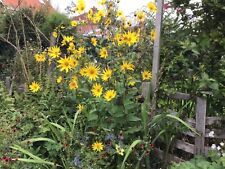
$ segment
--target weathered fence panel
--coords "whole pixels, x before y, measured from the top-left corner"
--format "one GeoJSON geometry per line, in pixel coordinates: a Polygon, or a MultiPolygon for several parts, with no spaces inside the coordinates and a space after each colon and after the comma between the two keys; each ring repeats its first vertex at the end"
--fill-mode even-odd
{"type": "MultiPolygon", "coordinates": [[[[184,140],[175,140],[173,145],[175,149],[178,149],[190,154],[195,155],[207,155],[209,150],[212,149],[207,145],[205,143],[206,138],[211,139],[209,138],[218,139],[225,139],[225,130],[223,129],[212,129],[212,125],[214,128],[216,124],[216,126],[221,126],[222,122],[222,118],[218,117],[207,117],[207,101],[206,97],[196,97],[192,96],[189,94],[178,92],[175,93],[168,96],[170,99],[181,100],[186,100],[195,99],[196,101],[195,119],[189,118],[185,119],[185,123],[186,121],[191,127],[195,128],[199,135],[196,135],[196,133],[189,131],[182,132],[182,139],[185,138],[184,140]],[[208,134],[212,131],[214,131],[214,135],[213,137],[208,134]],[[194,141],[194,144],[188,142],[191,140],[194,141]],[[207,128],[209,127],[210,129],[207,128]]],[[[169,161],[179,162],[184,161],[183,159],[174,154],[169,154],[168,157],[169,157],[169,161]]],[[[163,151],[159,149],[157,149],[160,153],[159,158],[163,157],[163,151]]],[[[174,111],[170,110],[169,112],[173,113],[174,115],[174,111]]]]}

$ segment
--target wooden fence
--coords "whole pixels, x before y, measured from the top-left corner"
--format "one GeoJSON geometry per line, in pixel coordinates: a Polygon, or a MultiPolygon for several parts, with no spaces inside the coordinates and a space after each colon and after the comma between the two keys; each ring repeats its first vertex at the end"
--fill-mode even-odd
{"type": "MultiPolygon", "coordinates": [[[[195,119],[185,119],[185,120],[190,126],[194,127],[199,134],[200,135],[197,135],[193,132],[189,131],[187,132],[183,132],[182,135],[184,137],[188,137],[189,139],[183,139],[175,140],[174,144],[173,145],[173,149],[176,149],[181,150],[192,155],[207,155],[207,154],[210,149],[209,145],[205,144],[207,139],[210,144],[210,139],[225,139],[225,130],[216,129],[212,129],[215,125],[220,127],[222,123],[222,119],[219,117],[207,117],[207,98],[205,97],[191,97],[190,94],[182,93],[178,92],[174,94],[169,96],[169,98],[177,100],[187,100],[194,99],[196,102],[195,115],[195,119]],[[214,130],[214,135],[212,138],[209,133],[214,130]],[[188,140],[194,140],[194,143],[190,143],[190,141],[188,140]]],[[[185,160],[183,158],[173,154],[168,154],[168,161],[181,162],[185,160]]],[[[163,158],[163,151],[158,148],[157,150],[160,158],[163,158]]]]}

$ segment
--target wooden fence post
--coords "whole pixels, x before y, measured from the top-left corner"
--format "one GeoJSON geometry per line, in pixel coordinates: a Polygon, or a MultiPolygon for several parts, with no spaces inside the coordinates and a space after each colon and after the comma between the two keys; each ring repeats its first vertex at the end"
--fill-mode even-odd
{"type": "Polygon", "coordinates": [[[10,94],[11,83],[11,79],[8,75],[5,79],[5,84],[8,94],[10,94]]]}
{"type": "MultiPolygon", "coordinates": [[[[55,66],[55,63],[52,61],[48,68],[47,73],[49,78],[50,77],[51,77],[52,72],[55,66]]],[[[51,34],[50,39],[50,47],[55,46],[56,42],[56,38],[51,34]]]]}
{"type": "Polygon", "coordinates": [[[150,102],[150,89],[151,83],[149,82],[142,82],[142,95],[145,99],[146,100],[149,102],[150,102]]]}
{"type": "Polygon", "coordinates": [[[158,78],[160,63],[160,54],[161,36],[162,23],[163,13],[163,8],[164,0],[158,0],[157,3],[157,7],[156,20],[155,25],[156,37],[154,41],[153,52],[152,70],[152,80],[151,87],[152,87],[151,91],[153,92],[152,109],[153,111],[151,112],[153,117],[156,107],[156,99],[157,95],[156,94],[158,86],[158,78]]]}
{"type": "Polygon", "coordinates": [[[201,135],[195,137],[195,154],[198,155],[204,155],[205,153],[205,129],[206,117],[206,113],[207,101],[205,97],[197,97],[196,110],[196,128],[197,132],[201,135]]]}

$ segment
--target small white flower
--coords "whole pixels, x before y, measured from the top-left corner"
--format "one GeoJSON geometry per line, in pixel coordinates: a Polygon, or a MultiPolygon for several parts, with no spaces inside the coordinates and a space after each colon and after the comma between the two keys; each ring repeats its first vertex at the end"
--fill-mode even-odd
{"type": "Polygon", "coordinates": [[[215,132],[214,131],[210,131],[208,135],[210,136],[208,137],[214,137],[215,132]]]}
{"type": "Polygon", "coordinates": [[[222,149],[221,148],[219,145],[217,148],[218,151],[222,149]]]}
{"type": "Polygon", "coordinates": [[[223,148],[224,144],[223,141],[222,143],[221,141],[220,146],[222,146],[223,148]]]}
{"type": "Polygon", "coordinates": [[[225,157],[225,153],[222,153],[222,156],[225,157]]]}
{"type": "Polygon", "coordinates": [[[212,144],[211,147],[211,149],[215,150],[216,149],[216,145],[214,144],[212,144]]]}

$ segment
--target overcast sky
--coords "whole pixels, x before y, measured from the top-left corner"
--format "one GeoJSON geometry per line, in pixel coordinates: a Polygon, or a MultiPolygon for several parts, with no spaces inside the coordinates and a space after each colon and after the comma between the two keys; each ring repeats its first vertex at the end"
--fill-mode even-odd
{"type": "MultiPolygon", "coordinates": [[[[120,9],[124,11],[126,15],[130,13],[136,11],[134,10],[140,9],[144,6],[146,6],[148,2],[154,2],[154,0],[121,0],[120,5],[120,9]]],[[[73,2],[77,2],[77,0],[51,0],[51,2],[54,8],[55,8],[62,12],[65,12],[65,8],[71,4],[73,2]]],[[[87,6],[86,9],[88,9],[94,6],[98,7],[98,0],[85,0],[87,6]]]]}

